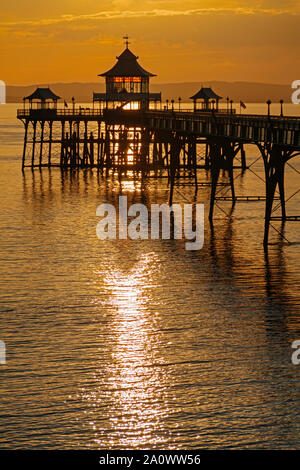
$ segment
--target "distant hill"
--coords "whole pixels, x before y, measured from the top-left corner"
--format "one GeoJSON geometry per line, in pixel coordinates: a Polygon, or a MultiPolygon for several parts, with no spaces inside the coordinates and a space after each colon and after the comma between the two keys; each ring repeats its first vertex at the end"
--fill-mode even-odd
{"type": "MultiPolygon", "coordinates": [[[[180,96],[183,102],[189,101],[189,97],[195,93],[201,86],[208,87],[212,87],[217,94],[221,95],[224,99],[228,96],[236,102],[241,100],[245,102],[251,103],[265,102],[268,98],[277,103],[282,98],[285,102],[290,101],[292,92],[290,85],[282,85],[246,82],[233,82],[212,81],[208,82],[169,83],[159,84],[151,84],[151,92],[162,92],[163,100],[170,99],[177,101],[180,96]]],[[[49,84],[50,88],[63,99],[69,102],[74,95],[76,102],[91,102],[93,92],[104,92],[104,83],[97,82],[95,83],[57,83],[49,84]]],[[[11,86],[7,85],[7,102],[22,102],[23,97],[28,95],[34,91],[37,85],[23,86],[11,86]]],[[[38,86],[47,87],[48,84],[41,84],[38,86]]]]}

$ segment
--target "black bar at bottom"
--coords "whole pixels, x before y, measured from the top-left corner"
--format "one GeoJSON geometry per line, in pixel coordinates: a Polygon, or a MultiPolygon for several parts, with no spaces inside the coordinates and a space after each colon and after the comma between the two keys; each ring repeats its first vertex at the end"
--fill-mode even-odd
{"type": "Polygon", "coordinates": [[[285,451],[279,450],[244,450],[209,451],[205,450],[171,450],[139,450],[135,451],[123,450],[98,450],[52,450],[48,451],[38,450],[1,450],[0,455],[1,461],[9,463],[9,468],[44,468],[45,464],[48,468],[59,469],[63,468],[104,469],[129,469],[133,470],[158,468],[164,466],[171,469],[172,467],[210,469],[216,466],[242,469],[245,464],[253,468],[266,462],[269,468],[273,464],[281,468],[286,467],[292,463],[298,451],[289,450],[285,451]]]}

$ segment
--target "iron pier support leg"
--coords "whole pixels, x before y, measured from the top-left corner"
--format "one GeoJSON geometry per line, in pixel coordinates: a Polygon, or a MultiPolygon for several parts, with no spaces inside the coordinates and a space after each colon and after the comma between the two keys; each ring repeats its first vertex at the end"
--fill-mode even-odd
{"type": "Polygon", "coordinates": [[[89,138],[90,144],[89,154],[90,156],[90,166],[93,167],[94,167],[94,137],[92,131],[90,134],[90,140],[89,138]]]}
{"type": "Polygon", "coordinates": [[[268,244],[270,223],[274,198],[276,187],[278,186],[280,193],[282,216],[282,220],[286,219],[284,187],[284,166],[286,162],[286,156],[284,151],[279,145],[274,144],[271,146],[261,147],[260,150],[262,154],[264,162],[265,170],[266,197],[265,216],[264,238],[263,243],[266,250],[268,244]]]}
{"type": "Polygon", "coordinates": [[[266,181],[266,196],[265,217],[264,235],[264,239],[263,243],[265,248],[267,247],[269,235],[270,221],[271,216],[274,197],[276,186],[276,180],[274,175],[270,176],[269,176],[268,181],[266,181]]]}
{"type": "Polygon", "coordinates": [[[232,205],[234,206],[236,201],[235,198],[234,178],[233,175],[233,159],[230,159],[229,164],[229,171],[228,169],[230,182],[231,189],[232,201],[232,205]]]}
{"type": "Polygon", "coordinates": [[[60,167],[63,167],[64,165],[64,160],[65,142],[65,123],[63,120],[61,123],[61,146],[60,163],[60,167]]]}
{"type": "Polygon", "coordinates": [[[32,153],[31,166],[33,169],[34,165],[35,152],[36,138],[36,129],[37,123],[35,120],[33,123],[33,138],[32,149],[32,153]]]}
{"type": "Polygon", "coordinates": [[[214,208],[216,189],[217,185],[219,176],[220,168],[214,165],[214,169],[213,167],[211,171],[212,180],[211,195],[210,200],[210,204],[209,219],[211,223],[213,219],[213,217],[214,208]]]}
{"type": "Polygon", "coordinates": [[[53,125],[53,121],[50,121],[49,124],[49,140],[48,157],[48,167],[51,167],[51,161],[52,143],[52,135],[53,125]]]}
{"type": "Polygon", "coordinates": [[[25,165],[26,151],[27,143],[28,127],[28,122],[26,119],[25,125],[25,129],[24,144],[23,148],[22,165],[22,170],[23,170],[25,165]]]}
{"type": "Polygon", "coordinates": [[[193,143],[193,168],[194,172],[195,186],[195,195],[197,194],[198,190],[197,172],[197,145],[196,138],[193,143]]]}
{"type": "MultiPolygon", "coordinates": [[[[100,164],[100,150],[102,150],[102,139],[100,142],[101,136],[101,123],[102,122],[98,121],[97,126],[97,161],[97,167],[99,170],[100,164]]],[[[101,153],[102,155],[102,152],[101,153]]]]}
{"type": "Polygon", "coordinates": [[[282,165],[279,165],[278,170],[278,186],[279,188],[281,205],[282,219],[284,221],[286,220],[286,216],[285,197],[284,176],[284,167],[285,163],[286,162],[282,161],[282,165]]]}
{"type": "Polygon", "coordinates": [[[241,144],[240,153],[241,151],[241,159],[242,169],[243,171],[246,170],[247,167],[246,162],[246,155],[245,151],[244,146],[245,145],[241,144]]]}
{"type": "Polygon", "coordinates": [[[215,143],[211,143],[210,146],[210,154],[211,176],[212,180],[211,193],[210,202],[209,221],[212,222],[213,218],[214,207],[216,190],[219,177],[219,175],[221,167],[221,147],[219,144],[215,143]]]}
{"type": "Polygon", "coordinates": [[[43,148],[44,140],[44,131],[45,121],[42,121],[41,124],[41,134],[40,147],[39,164],[40,169],[42,165],[43,148]]]}
{"type": "Polygon", "coordinates": [[[229,178],[231,190],[232,202],[232,209],[235,205],[236,201],[235,197],[234,178],[233,168],[235,153],[234,149],[234,145],[231,144],[233,143],[225,143],[227,144],[223,146],[223,150],[227,153],[224,155],[226,159],[226,164],[228,171],[229,178]]]}
{"type": "Polygon", "coordinates": [[[76,134],[76,138],[75,155],[75,159],[74,166],[78,167],[81,163],[80,154],[80,122],[79,119],[76,123],[76,130],[77,130],[76,134]]]}
{"type": "Polygon", "coordinates": [[[208,168],[209,168],[210,158],[209,151],[210,153],[210,147],[208,143],[206,141],[205,148],[205,167],[208,168]]]}
{"type": "Polygon", "coordinates": [[[159,145],[159,165],[161,168],[165,166],[164,160],[163,157],[163,145],[161,141],[160,141],[158,145],[159,145]]]}
{"type": "Polygon", "coordinates": [[[180,144],[179,140],[175,135],[172,139],[171,143],[170,148],[169,172],[170,186],[169,205],[172,205],[173,201],[173,196],[175,180],[176,172],[178,168],[179,164],[179,160],[181,147],[181,142],[180,144]]]}

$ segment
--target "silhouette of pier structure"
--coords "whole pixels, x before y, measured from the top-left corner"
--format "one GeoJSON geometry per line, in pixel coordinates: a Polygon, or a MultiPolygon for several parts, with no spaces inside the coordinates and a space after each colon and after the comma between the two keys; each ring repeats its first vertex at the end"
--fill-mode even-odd
{"type": "Polygon", "coordinates": [[[285,205],[284,172],[285,164],[300,153],[300,117],[290,117],[267,115],[237,114],[227,99],[227,109],[219,109],[220,96],[209,88],[202,88],[190,98],[194,101],[193,110],[174,109],[174,104],[162,106],[161,93],[150,93],[149,81],[154,75],[141,67],[136,56],[129,49],[126,37],[126,47],[113,67],[102,75],[106,81],[106,93],[93,93],[93,102],[89,108],[76,106],[75,99],[70,106],[65,102],[63,107],[58,107],[59,96],[48,88],[37,88],[34,93],[24,98],[24,107],[17,111],[17,116],[24,124],[25,131],[22,161],[22,168],[28,167],[95,168],[100,171],[124,171],[131,170],[148,174],[166,170],[170,184],[170,204],[173,200],[173,193],[176,177],[192,176],[196,191],[198,186],[197,175],[200,168],[211,172],[211,190],[209,220],[213,221],[214,205],[217,198],[216,191],[221,170],[227,172],[233,206],[238,199],[235,193],[233,171],[235,166],[247,170],[245,145],[256,145],[264,162],[266,195],[264,245],[268,243],[269,228],[276,188],[278,188],[281,207],[281,220],[288,220],[285,205]],[[199,107],[198,99],[202,100],[199,107]],[[240,163],[236,164],[238,156],[240,163]]]}

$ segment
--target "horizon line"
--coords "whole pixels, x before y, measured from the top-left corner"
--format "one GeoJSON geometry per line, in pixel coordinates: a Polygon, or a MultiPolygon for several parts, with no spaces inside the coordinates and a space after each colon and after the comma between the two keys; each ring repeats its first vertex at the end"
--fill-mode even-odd
{"type": "MultiPolygon", "coordinates": [[[[189,81],[169,82],[168,81],[152,83],[152,85],[172,85],[202,83],[210,83],[215,82],[233,84],[252,84],[274,86],[286,86],[291,87],[291,85],[286,83],[275,83],[255,81],[244,81],[242,80],[232,81],[216,79],[209,80],[193,80],[189,81]]],[[[105,82],[87,81],[83,82],[79,81],[72,82],[66,81],[67,82],[61,81],[52,81],[48,82],[45,82],[25,84],[20,84],[18,85],[5,83],[7,87],[29,87],[33,86],[42,87],[42,86],[47,87],[51,85],[72,85],[79,84],[86,85],[90,84],[105,85],[105,82]]]]}

